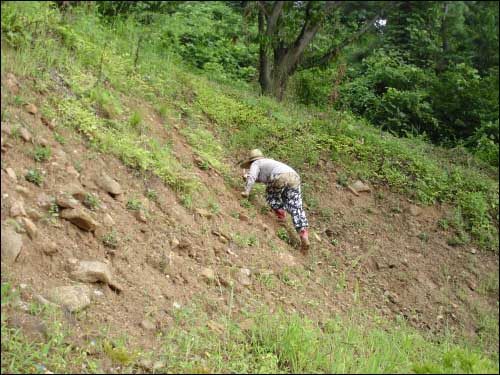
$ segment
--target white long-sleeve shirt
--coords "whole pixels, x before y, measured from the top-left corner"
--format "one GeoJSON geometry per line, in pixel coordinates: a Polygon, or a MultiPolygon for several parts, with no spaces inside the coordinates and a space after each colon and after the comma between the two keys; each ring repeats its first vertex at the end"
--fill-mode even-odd
{"type": "Polygon", "coordinates": [[[265,158],[263,159],[259,159],[253,162],[247,175],[245,192],[249,193],[250,192],[255,182],[266,183],[270,182],[271,176],[284,173],[294,173],[298,175],[294,169],[283,163],[272,159],[265,158]]]}

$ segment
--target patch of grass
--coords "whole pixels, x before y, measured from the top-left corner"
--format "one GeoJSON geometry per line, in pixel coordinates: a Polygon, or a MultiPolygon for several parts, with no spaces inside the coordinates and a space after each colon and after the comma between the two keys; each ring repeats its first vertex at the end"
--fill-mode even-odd
{"type": "Polygon", "coordinates": [[[143,121],[142,117],[140,113],[136,111],[134,111],[130,116],[128,121],[129,125],[132,129],[137,130],[142,123],[143,121]]]}
{"type": "Polygon", "coordinates": [[[249,200],[245,198],[245,199],[240,200],[240,205],[245,208],[252,208],[253,206],[253,205],[249,200]]]}
{"type": "Polygon", "coordinates": [[[56,141],[62,145],[65,145],[66,144],[66,140],[63,136],[56,132],[54,132],[54,138],[56,141]]]}
{"type": "Polygon", "coordinates": [[[49,160],[51,156],[51,150],[50,146],[36,146],[33,153],[33,159],[38,162],[44,162],[49,160]]]}
{"type": "Polygon", "coordinates": [[[290,242],[290,238],[286,229],[282,227],[280,227],[277,232],[277,234],[278,238],[279,238],[285,242],[289,243],[290,242]]]}
{"type": "Polygon", "coordinates": [[[25,175],[25,179],[30,182],[40,187],[42,183],[44,178],[42,173],[40,169],[36,168],[33,168],[28,170],[27,174],[25,175]]]}
{"type": "Polygon", "coordinates": [[[138,199],[134,198],[130,198],[127,202],[126,207],[129,210],[139,210],[143,209],[143,205],[141,201],[138,199]]]}
{"type": "Polygon", "coordinates": [[[146,196],[149,200],[154,201],[156,202],[158,199],[158,194],[156,190],[152,189],[147,189],[146,194],[146,196]]]}
{"type": "Polygon", "coordinates": [[[101,202],[98,196],[92,193],[86,193],[85,196],[84,200],[82,203],[89,209],[94,211],[101,207],[101,202]]]}

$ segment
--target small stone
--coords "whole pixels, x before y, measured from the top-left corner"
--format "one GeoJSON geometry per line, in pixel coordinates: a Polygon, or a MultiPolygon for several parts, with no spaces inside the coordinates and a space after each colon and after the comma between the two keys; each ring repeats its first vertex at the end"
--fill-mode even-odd
{"type": "Polygon", "coordinates": [[[241,268],[238,274],[238,281],[244,286],[249,286],[253,283],[252,282],[250,278],[251,272],[250,270],[246,268],[241,268]]]}
{"type": "Polygon", "coordinates": [[[55,123],[54,119],[50,120],[49,121],[46,117],[42,116],[41,119],[42,123],[46,126],[50,128],[49,129],[53,130],[55,127],[55,123]]]}
{"type": "Polygon", "coordinates": [[[49,146],[49,144],[48,140],[42,137],[41,136],[38,140],[38,144],[45,147],[49,146]]]}
{"type": "Polygon", "coordinates": [[[30,191],[29,189],[25,187],[20,185],[16,185],[15,190],[20,194],[26,196],[24,197],[29,197],[30,195],[30,191]]]}
{"type": "Polygon", "coordinates": [[[42,218],[43,215],[35,209],[31,208],[28,208],[26,211],[29,218],[33,219],[32,220],[36,221],[42,218]]]}
{"type": "Polygon", "coordinates": [[[370,187],[366,184],[359,180],[357,180],[357,181],[353,183],[351,187],[357,192],[369,192],[371,191],[370,187]]]}
{"type": "Polygon", "coordinates": [[[472,248],[470,251],[471,254],[476,254],[477,253],[477,249],[476,248],[472,248]]]}
{"type": "Polygon", "coordinates": [[[104,293],[99,290],[94,290],[94,295],[98,298],[103,297],[104,295],[104,293]]]}
{"type": "Polygon", "coordinates": [[[239,218],[241,221],[248,222],[250,220],[248,216],[244,214],[239,214],[239,218]]]}
{"type": "Polygon", "coordinates": [[[84,201],[86,197],[86,193],[82,186],[78,183],[74,182],[64,187],[64,192],[81,202],[83,202],[84,201]]]}
{"type": "Polygon", "coordinates": [[[17,182],[17,176],[15,172],[12,168],[9,167],[5,169],[5,170],[7,174],[13,181],[17,182]]]}
{"type": "Polygon", "coordinates": [[[200,275],[205,282],[210,283],[214,281],[215,279],[215,275],[214,271],[210,268],[205,268],[201,271],[200,275]]]}
{"type": "Polygon", "coordinates": [[[213,216],[213,214],[206,210],[197,208],[196,211],[199,215],[208,219],[212,218],[213,216]]]}
{"type": "Polygon", "coordinates": [[[174,237],[173,237],[170,242],[171,243],[171,247],[173,248],[177,248],[175,247],[179,246],[180,243],[178,239],[174,237]]]}
{"type": "Polygon", "coordinates": [[[147,319],[144,319],[140,324],[140,326],[144,329],[148,331],[152,331],[156,330],[156,326],[154,323],[147,319]]]}
{"type": "Polygon", "coordinates": [[[124,288],[118,284],[114,281],[110,270],[107,264],[97,261],[81,261],[79,262],[75,259],[68,259],[68,267],[70,271],[70,277],[75,280],[79,281],[92,283],[97,282],[102,282],[107,284],[114,289],[120,291],[124,288]]]}
{"type": "Polygon", "coordinates": [[[19,82],[15,76],[13,74],[9,73],[8,72],[7,77],[5,80],[5,84],[6,86],[12,94],[16,95],[18,94],[20,89],[19,86],[19,82]]]}
{"type": "Polygon", "coordinates": [[[21,235],[15,232],[15,231],[11,226],[6,228],[2,228],[1,233],[2,240],[1,241],[1,255],[2,261],[5,261],[7,263],[14,263],[16,260],[22,248],[23,244],[23,239],[21,235]]]}
{"type": "Polygon", "coordinates": [[[418,216],[422,214],[422,209],[419,207],[415,205],[411,205],[409,209],[410,214],[413,216],[418,216]]]}
{"type": "Polygon", "coordinates": [[[37,107],[33,104],[30,103],[25,106],[27,111],[31,114],[35,115],[36,113],[37,115],[38,111],[37,107]]]}
{"type": "Polygon", "coordinates": [[[110,214],[106,213],[104,216],[103,220],[103,224],[107,227],[113,227],[115,225],[115,221],[113,219],[110,214]]]}
{"type": "Polygon", "coordinates": [[[152,370],[155,371],[159,370],[160,369],[165,367],[166,365],[167,364],[163,361],[159,360],[160,361],[155,361],[152,367],[152,370]]]}
{"type": "Polygon", "coordinates": [[[136,210],[134,213],[135,218],[139,221],[145,223],[147,222],[147,219],[143,210],[139,209],[141,210],[136,210]]]}
{"type": "Polygon", "coordinates": [[[24,203],[21,201],[15,201],[11,207],[10,211],[10,215],[13,217],[22,216],[27,216],[24,206],[24,203]]]}
{"type": "Polygon", "coordinates": [[[53,202],[52,198],[46,194],[45,193],[41,193],[37,198],[37,203],[39,207],[46,209],[50,208],[53,202]]]}
{"type": "Polygon", "coordinates": [[[24,141],[29,142],[32,140],[32,136],[31,134],[26,128],[22,127],[19,129],[19,133],[21,137],[24,141]]]}
{"type": "Polygon", "coordinates": [[[241,330],[245,332],[246,331],[251,331],[251,330],[254,325],[254,323],[252,319],[246,319],[238,324],[241,330]]]}
{"type": "Polygon", "coordinates": [[[181,307],[181,306],[178,302],[174,301],[173,303],[173,307],[176,309],[180,309],[181,307]]]}
{"type": "Polygon", "coordinates": [[[35,224],[29,219],[25,217],[23,217],[22,220],[27,233],[31,240],[33,240],[37,237],[38,231],[38,230],[35,224]]]}

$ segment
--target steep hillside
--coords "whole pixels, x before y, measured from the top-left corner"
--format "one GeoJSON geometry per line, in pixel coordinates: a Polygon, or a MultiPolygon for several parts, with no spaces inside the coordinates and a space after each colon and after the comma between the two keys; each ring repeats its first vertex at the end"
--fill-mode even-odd
{"type": "MultiPolygon", "coordinates": [[[[2,172],[2,371],[165,372],[275,372],[328,371],[347,372],[498,371],[498,254],[477,242],[450,245],[453,202],[425,206],[415,197],[375,179],[364,179],[371,189],[355,194],[349,187],[359,178],[346,172],[353,165],[341,164],[351,153],[333,138],[337,159],[329,157],[331,149],[300,153],[298,143],[317,140],[312,132],[291,136],[285,130],[280,140],[252,105],[265,99],[235,93],[233,87],[221,85],[168,64],[168,76],[130,72],[125,59],[113,49],[108,50],[102,83],[99,71],[86,60],[70,55],[71,48],[55,37],[60,56],[46,66],[41,43],[30,51],[2,47],[2,172]],[[242,175],[236,164],[252,146],[263,148],[293,164],[303,177],[306,209],[311,221],[312,250],[305,258],[298,250],[298,239],[289,220],[280,224],[266,207],[261,186],[248,199],[241,199],[242,175]],[[248,122],[258,122],[267,133],[254,133],[248,122]]],[[[64,24],[61,33],[80,45],[79,53],[91,59],[92,41],[64,24]]],[[[268,104],[271,120],[286,125],[293,113],[275,103],[268,104]]],[[[302,116],[329,124],[351,120],[310,111],[302,116]]]]}

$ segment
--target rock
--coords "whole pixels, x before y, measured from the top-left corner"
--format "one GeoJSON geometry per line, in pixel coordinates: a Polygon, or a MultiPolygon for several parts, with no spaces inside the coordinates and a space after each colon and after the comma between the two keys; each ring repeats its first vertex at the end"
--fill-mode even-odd
{"type": "Polygon", "coordinates": [[[248,222],[250,220],[248,216],[244,214],[239,214],[239,218],[241,221],[248,222]]]}
{"type": "Polygon", "coordinates": [[[351,187],[357,192],[369,192],[371,191],[370,187],[366,184],[359,180],[358,180],[352,184],[351,187]]]}
{"type": "Polygon", "coordinates": [[[215,279],[215,275],[214,271],[210,268],[205,268],[201,271],[200,275],[203,280],[208,283],[210,283],[214,281],[215,279]]]}
{"type": "Polygon", "coordinates": [[[12,168],[9,167],[5,169],[5,170],[7,174],[13,181],[17,182],[17,176],[15,172],[12,168]]]}
{"type": "Polygon", "coordinates": [[[107,284],[114,289],[118,291],[124,290],[121,286],[113,280],[112,274],[107,264],[97,261],[78,261],[74,259],[71,259],[67,262],[69,263],[70,275],[71,278],[78,281],[94,283],[99,281],[107,284]]]}
{"type": "Polygon", "coordinates": [[[178,239],[174,237],[173,236],[170,242],[172,248],[175,248],[180,245],[180,243],[178,239]]]}
{"type": "Polygon", "coordinates": [[[37,203],[39,207],[46,209],[50,208],[53,202],[53,200],[51,197],[44,193],[42,193],[38,195],[37,199],[37,203]]]}
{"type": "Polygon", "coordinates": [[[19,93],[20,87],[19,81],[17,79],[13,74],[9,73],[8,73],[6,78],[4,82],[6,84],[5,85],[13,95],[17,95],[19,93]]]}
{"type": "Polygon", "coordinates": [[[42,116],[41,119],[42,123],[46,126],[50,128],[49,129],[53,130],[55,127],[55,123],[54,119],[50,120],[49,121],[46,117],[42,116]]]}
{"type": "Polygon", "coordinates": [[[10,214],[12,217],[23,216],[27,216],[24,206],[24,202],[22,201],[15,201],[12,205],[10,210],[10,214]]]}
{"type": "Polygon", "coordinates": [[[15,190],[17,192],[20,194],[26,196],[24,197],[29,197],[30,195],[30,191],[29,189],[25,187],[20,185],[16,185],[15,190]]]}
{"type": "Polygon", "coordinates": [[[472,254],[476,254],[477,253],[477,249],[473,248],[470,250],[471,255],[472,254]]]}
{"type": "Polygon", "coordinates": [[[28,208],[26,211],[29,218],[30,218],[35,221],[39,220],[43,215],[35,209],[31,208],[28,208]]]}
{"type": "Polygon", "coordinates": [[[139,221],[145,223],[147,222],[147,219],[143,210],[139,209],[141,210],[136,210],[134,213],[135,218],[139,221]]]}
{"type": "Polygon", "coordinates": [[[83,208],[77,208],[75,209],[69,208],[63,209],[60,213],[60,217],[67,220],[71,222],[80,228],[84,230],[93,232],[99,225],[89,214],[85,212],[83,208]]]}
{"type": "Polygon", "coordinates": [[[389,291],[385,291],[384,294],[388,299],[388,300],[394,304],[398,304],[399,300],[397,295],[396,294],[389,291]]]}
{"type": "Polygon", "coordinates": [[[48,291],[46,296],[48,300],[62,306],[66,307],[70,312],[74,312],[79,311],[90,305],[91,301],[89,296],[91,291],[88,286],[82,285],[76,285],[74,286],[63,286],[54,288],[48,291]]]}
{"type": "Polygon", "coordinates": [[[122,194],[124,192],[123,191],[119,183],[114,180],[110,177],[104,172],[101,173],[101,174],[94,179],[95,183],[102,189],[107,192],[114,195],[122,194]]]}
{"type": "Polygon", "coordinates": [[[475,282],[471,279],[466,279],[466,283],[469,288],[469,289],[473,291],[477,289],[477,286],[475,282]]]}
{"type": "Polygon", "coordinates": [[[238,274],[238,281],[244,286],[249,286],[253,283],[252,282],[250,278],[251,272],[250,270],[246,268],[241,268],[238,274]]]}
{"type": "Polygon", "coordinates": [[[39,303],[43,305],[57,306],[55,304],[49,301],[44,297],[41,295],[37,294],[33,296],[33,299],[39,303]]]}
{"type": "Polygon", "coordinates": [[[208,219],[212,218],[213,216],[213,214],[206,210],[197,208],[196,211],[199,215],[208,219]]]}
{"type": "Polygon", "coordinates": [[[113,227],[115,225],[115,221],[113,219],[110,214],[106,213],[104,216],[103,220],[103,224],[107,227],[113,227]]]}
{"type": "Polygon", "coordinates": [[[139,361],[139,365],[144,369],[147,370],[152,371],[153,363],[151,360],[143,358],[139,361]]]}
{"type": "Polygon", "coordinates": [[[38,231],[38,230],[35,224],[29,219],[25,217],[23,217],[22,220],[26,231],[31,240],[33,240],[37,237],[38,231]]]}
{"type": "Polygon", "coordinates": [[[140,326],[144,329],[148,331],[154,331],[156,330],[156,326],[154,323],[147,319],[145,319],[141,321],[140,326]]]}
{"type": "Polygon", "coordinates": [[[153,372],[154,372],[160,369],[165,367],[166,365],[167,364],[163,361],[159,360],[160,361],[155,361],[152,367],[153,372]]]}
{"type": "Polygon", "coordinates": [[[58,252],[58,245],[54,242],[50,240],[44,238],[41,242],[40,240],[37,247],[45,254],[48,255],[52,255],[58,252]]]}
{"type": "Polygon", "coordinates": [[[419,207],[415,205],[411,205],[409,209],[410,214],[413,216],[418,216],[422,214],[422,209],[419,207]]]}
{"type": "Polygon", "coordinates": [[[11,226],[6,228],[2,228],[1,233],[1,257],[3,262],[10,263],[14,263],[19,255],[21,251],[23,244],[23,240],[21,235],[15,232],[15,231],[11,226]]]}
{"type": "Polygon", "coordinates": [[[12,314],[7,318],[6,322],[8,326],[21,329],[24,336],[31,341],[45,341],[47,337],[47,327],[45,323],[39,317],[28,314],[12,314]]]}
{"type": "Polygon", "coordinates": [[[46,138],[40,137],[37,142],[38,144],[45,147],[49,146],[49,143],[46,138]]]}
{"type": "Polygon", "coordinates": [[[315,237],[316,241],[321,242],[322,240],[320,236],[316,233],[314,233],[314,239],[315,237]]]}
{"type": "Polygon", "coordinates": [[[30,103],[28,105],[27,103],[25,107],[26,109],[29,113],[34,115],[38,113],[38,109],[37,108],[34,104],[30,103]]]}
{"type": "Polygon", "coordinates": [[[26,128],[22,127],[19,129],[19,133],[21,137],[24,141],[29,142],[32,140],[32,136],[31,134],[26,128]]]}
{"type": "Polygon", "coordinates": [[[72,183],[65,187],[64,188],[64,192],[81,202],[85,200],[86,195],[86,191],[84,189],[80,184],[76,183],[72,183]]]}
{"type": "Polygon", "coordinates": [[[80,202],[71,196],[67,194],[62,194],[56,197],[56,204],[61,207],[64,208],[77,208],[80,204],[80,202]]]}

